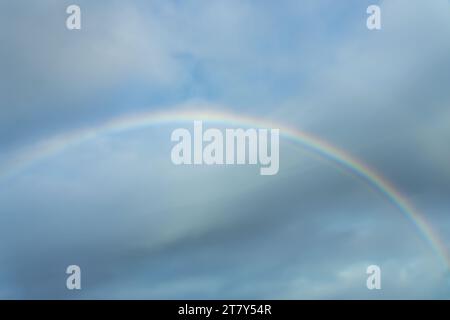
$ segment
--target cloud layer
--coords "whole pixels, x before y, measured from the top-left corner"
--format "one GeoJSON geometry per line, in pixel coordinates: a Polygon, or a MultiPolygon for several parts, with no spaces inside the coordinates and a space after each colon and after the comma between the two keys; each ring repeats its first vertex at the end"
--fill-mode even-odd
{"type": "MultiPolygon", "coordinates": [[[[65,29],[65,9],[69,2],[48,1],[26,4],[12,0],[0,3],[0,36],[3,42],[0,54],[0,166],[24,146],[61,132],[102,122],[115,116],[146,110],[178,108],[180,104],[221,105],[234,112],[270,118],[311,132],[350,152],[383,174],[422,211],[446,244],[450,244],[449,200],[450,180],[449,160],[450,44],[450,6],[448,1],[381,1],[383,30],[371,33],[365,26],[367,1],[346,1],[338,4],[332,1],[192,1],[78,2],[82,9],[82,30],[74,33],[65,29]]],[[[279,175],[262,178],[255,167],[174,167],[170,161],[170,133],[178,124],[166,124],[97,138],[68,149],[0,183],[0,298],[413,298],[449,298],[449,274],[413,224],[367,185],[282,138],[279,175]],[[77,293],[65,289],[65,267],[76,263],[83,269],[83,289],[77,293]],[[366,290],[366,266],[379,264],[383,271],[383,289],[377,292],[366,290]]]]}

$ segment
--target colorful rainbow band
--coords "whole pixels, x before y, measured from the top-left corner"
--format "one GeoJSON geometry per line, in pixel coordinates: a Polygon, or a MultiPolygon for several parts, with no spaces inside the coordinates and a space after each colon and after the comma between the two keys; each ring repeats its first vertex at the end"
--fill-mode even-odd
{"type": "Polygon", "coordinates": [[[417,211],[414,207],[392,184],[371,168],[343,151],[318,138],[299,130],[282,124],[253,117],[241,115],[226,111],[181,109],[168,111],[143,113],[119,117],[97,126],[82,129],[53,137],[21,151],[12,159],[11,164],[0,167],[0,181],[12,177],[38,161],[60,152],[69,147],[94,138],[102,134],[121,132],[132,129],[137,129],[160,124],[200,120],[208,122],[230,123],[234,125],[241,125],[246,127],[269,128],[279,128],[281,136],[300,144],[304,147],[337,164],[353,175],[365,181],[375,190],[383,195],[410,220],[411,220],[445,265],[445,267],[450,269],[450,258],[443,243],[422,214],[417,211]]]}

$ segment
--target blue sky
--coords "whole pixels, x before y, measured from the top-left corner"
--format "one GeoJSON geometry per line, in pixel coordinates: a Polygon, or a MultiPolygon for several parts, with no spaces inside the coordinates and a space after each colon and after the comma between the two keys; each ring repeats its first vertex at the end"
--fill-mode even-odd
{"type": "MultiPolygon", "coordinates": [[[[308,131],[351,153],[384,175],[423,213],[450,248],[449,196],[450,184],[449,148],[450,122],[450,4],[447,0],[381,1],[224,1],[78,1],[82,14],[82,30],[69,32],[65,27],[67,1],[0,1],[0,169],[23,147],[81,127],[92,126],[121,115],[154,110],[174,110],[183,106],[201,105],[274,120],[308,131]],[[369,31],[366,27],[366,6],[376,3],[382,8],[382,31],[369,31]]],[[[17,174],[14,178],[0,182],[0,298],[370,298],[449,298],[450,276],[410,220],[364,184],[282,138],[279,174],[270,178],[259,176],[255,167],[174,167],[170,161],[170,133],[180,124],[171,124],[103,136],[70,148],[17,174]],[[77,263],[82,268],[83,290],[76,292],[65,289],[65,267],[77,263]],[[381,265],[383,290],[370,292],[366,287],[366,267],[371,264],[381,265]]]]}

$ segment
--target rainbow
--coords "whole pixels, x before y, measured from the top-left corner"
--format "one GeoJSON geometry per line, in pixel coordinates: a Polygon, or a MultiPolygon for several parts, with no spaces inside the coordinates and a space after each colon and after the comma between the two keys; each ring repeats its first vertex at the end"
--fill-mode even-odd
{"type": "Polygon", "coordinates": [[[107,121],[100,125],[81,129],[52,137],[17,152],[10,162],[0,167],[0,181],[13,177],[35,163],[58,153],[70,147],[95,138],[101,135],[118,133],[133,129],[137,129],[162,124],[200,120],[204,122],[229,123],[246,127],[267,128],[278,128],[282,136],[331,161],[351,174],[366,182],[372,189],[380,193],[394,206],[398,209],[412,222],[446,267],[450,269],[450,257],[444,244],[425,218],[392,184],[373,169],[347,153],[319,138],[292,127],[264,119],[233,113],[228,111],[216,110],[188,109],[182,108],[169,111],[154,111],[123,116],[107,121]]]}

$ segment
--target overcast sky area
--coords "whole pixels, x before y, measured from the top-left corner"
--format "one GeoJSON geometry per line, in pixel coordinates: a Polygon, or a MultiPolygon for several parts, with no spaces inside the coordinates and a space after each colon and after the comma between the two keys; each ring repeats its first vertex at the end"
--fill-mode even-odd
{"type": "MultiPolygon", "coordinates": [[[[0,174],[22,149],[58,135],[101,124],[110,119],[148,111],[206,108],[273,120],[308,132],[351,154],[380,173],[421,212],[448,251],[450,241],[450,0],[298,0],[266,1],[228,0],[76,1],[81,8],[82,30],[66,30],[66,9],[73,1],[52,0],[29,1],[0,0],[0,174]],[[371,3],[381,6],[382,30],[371,31],[366,28],[367,8],[371,3]]],[[[366,183],[299,145],[281,137],[279,174],[261,177],[256,166],[175,166],[170,159],[172,131],[181,125],[192,130],[192,122],[163,124],[112,134],[106,134],[71,146],[8,177],[0,176],[0,298],[9,299],[335,299],[450,299],[450,271],[412,220],[366,183]],[[82,269],[82,291],[66,289],[66,266],[76,264],[82,269]],[[368,290],[366,268],[374,263],[382,268],[382,290],[368,290]]]]}

